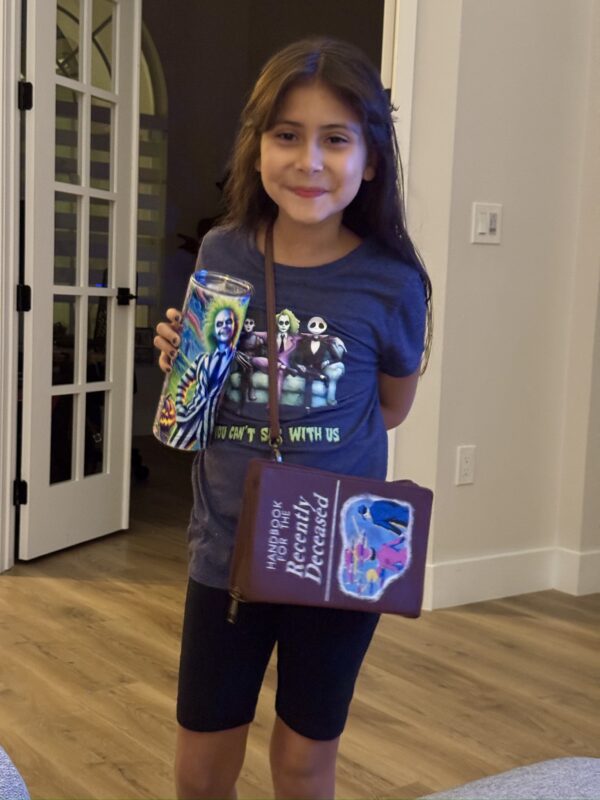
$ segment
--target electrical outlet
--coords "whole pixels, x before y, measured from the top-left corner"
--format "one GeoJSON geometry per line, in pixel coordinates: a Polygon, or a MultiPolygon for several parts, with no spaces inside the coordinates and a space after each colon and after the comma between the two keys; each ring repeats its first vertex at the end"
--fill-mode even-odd
{"type": "Polygon", "coordinates": [[[475,445],[462,445],[457,448],[456,466],[455,485],[473,484],[475,479],[475,453],[476,449],[475,445]]]}

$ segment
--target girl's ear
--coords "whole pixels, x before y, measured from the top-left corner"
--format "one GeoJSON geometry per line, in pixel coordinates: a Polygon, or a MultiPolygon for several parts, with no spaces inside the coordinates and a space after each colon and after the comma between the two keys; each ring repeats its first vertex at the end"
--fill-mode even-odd
{"type": "Polygon", "coordinates": [[[368,164],[365,169],[363,173],[363,180],[368,182],[374,179],[376,173],[375,166],[368,164]]]}
{"type": "Polygon", "coordinates": [[[261,171],[261,165],[260,156],[256,159],[255,164],[255,170],[260,173],[261,171]]]}
{"type": "Polygon", "coordinates": [[[373,152],[368,155],[367,159],[367,163],[365,169],[363,173],[363,180],[367,181],[371,181],[375,177],[376,171],[377,157],[376,153],[373,152]]]}

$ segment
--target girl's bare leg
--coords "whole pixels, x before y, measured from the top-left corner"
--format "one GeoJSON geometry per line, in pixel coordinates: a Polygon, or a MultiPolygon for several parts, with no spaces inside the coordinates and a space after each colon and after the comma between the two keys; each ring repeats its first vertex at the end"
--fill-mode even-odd
{"type": "Polygon", "coordinates": [[[298,734],[277,717],[272,734],[270,752],[271,767],[275,796],[279,800],[333,800],[335,791],[335,772],[339,738],[327,741],[320,741],[307,738],[298,734]]]}
{"type": "Polygon", "coordinates": [[[235,785],[243,764],[249,725],[216,732],[193,732],[178,725],[175,764],[175,776],[177,797],[181,800],[194,800],[202,798],[233,800],[237,797],[235,785]]]}

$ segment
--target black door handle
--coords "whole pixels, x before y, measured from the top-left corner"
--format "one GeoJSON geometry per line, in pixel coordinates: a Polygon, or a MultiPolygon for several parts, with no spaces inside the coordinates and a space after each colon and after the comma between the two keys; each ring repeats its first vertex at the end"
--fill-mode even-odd
{"type": "Polygon", "coordinates": [[[117,287],[117,305],[122,306],[129,305],[132,299],[137,299],[137,294],[132,294],[129,287],[117,287]]]}

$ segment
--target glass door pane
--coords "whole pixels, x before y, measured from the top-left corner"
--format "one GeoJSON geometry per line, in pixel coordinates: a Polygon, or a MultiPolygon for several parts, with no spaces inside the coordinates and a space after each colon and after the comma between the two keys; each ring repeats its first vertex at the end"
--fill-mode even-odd
{"type": "Polygon", "coordinates": [[[100,474],[105,471],[105,437],[106,399],[109,392],[88,392],[86,396],[84,468],[84,476],[100,474]]]}
{"type": "Polygon", "coordinates": [[[93,287],[107,287],[112,285],[111,264],[110,254],[111,248],[111,202],[103,199],[91,198],[89,208],[89,285],[93,287]]]}
{"type": "Polygon", "coordinates": [[[51,439],[50,462],[50,484],[54,484],[72,480],[74,476],[73,469],[75,460],[73,456],[74,444],[73,432],[74,424],[74,414],[76,399],[73,395],[57,395],[52,397],[51,408],[51,439]]]}
{"type": "Polygon", "coordinates": [[[90,297],[88,303],[88,328],[86,377],[88,382],[105,381],[107,374],[107,330],[109,326],[108,315],[108,297],[90,297]]]}
{"type": "Polygon", "coordinates": [[[112,104],[96,97],[91,97],[91,148],[90,185],[94,188],[110,191],[112,187],[112,138],[113,108],[112,104]]]}
{"type": "Polygon", "coordinates": [[[59,192],[55,192],[54,255],[54,284],[74,286],[78,276],[78,256],[80,200],[76,195],[59,192]]]}
{"type": "Polygon", "coordinates": [[[56,180],[64,183],[81,184],[80,120],[81,116],[81,94],[63,86],[57,85],[56,90],[56,127],[55,150],[55,168],[56,180]]]}
{"type": "Polygon", "coordinates": [[[92,27],[91,74],[91,82],[93,86],[112,92],[114,88],[113,71],[113,46],[115,3],[111,0],[93,0],[92,27]]]}
{"type": "Polygon", "coordinates": [[[75,383],[75,361],[77,325],[77,302],[74,296],[64,295],[54,295],[54,302],[53,325],[52,334],[53,351],[52,368],[52,382],[53,386],[71,384],[75,383]]]}
{"type": "Polygon", "coordinates": [[[80,21],[81,17],[80,0],[59,0],[57,7],[56,46],[56,73],[61,76],[77,80],[79,76],[80,39],[81,34],[80,21]]]}

